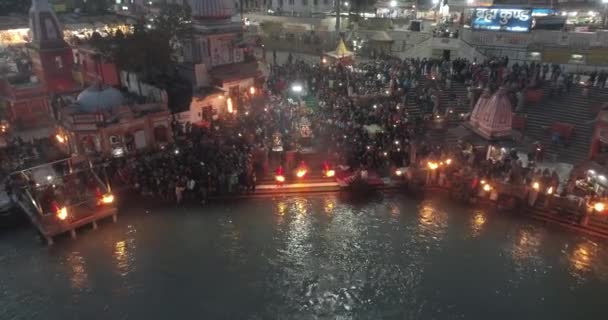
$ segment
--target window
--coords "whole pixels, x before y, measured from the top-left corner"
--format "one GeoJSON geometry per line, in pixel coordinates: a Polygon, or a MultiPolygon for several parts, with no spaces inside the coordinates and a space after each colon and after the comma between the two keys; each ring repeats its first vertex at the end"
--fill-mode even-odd
{"type": "Polygon", "coordinates": [[[114,135],[113,135],[109,137],[109,140],[112,145],[115,145],[120,143],[120,140],[118,136],[114,135]]]}
{"type": "Polygon", "coordinates": [[[63,69],[63,64],[62,57],[60,56],[56,56],[55,59],[55,66],[57,70],[63,69]]]}

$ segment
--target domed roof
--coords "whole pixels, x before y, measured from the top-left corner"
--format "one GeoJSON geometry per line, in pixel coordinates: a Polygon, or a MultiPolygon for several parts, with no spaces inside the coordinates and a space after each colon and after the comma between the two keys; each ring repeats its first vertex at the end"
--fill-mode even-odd
{"type": "Polygon", "coordinates": [[[235,5],[234,0],[188,0],[192,11],[192,16],[196,18],[224,19],[229,18],[235,14],[235,5]]]}
{"type": "Polygon", "coordinates": [[[81,111],[88,112],[95,112],[110,109],[122,105],[124,99],[122,93],[118,90],[112,87],[91,86],[80,93],[77,98],[77,103],[79,106],[81,111]]]}

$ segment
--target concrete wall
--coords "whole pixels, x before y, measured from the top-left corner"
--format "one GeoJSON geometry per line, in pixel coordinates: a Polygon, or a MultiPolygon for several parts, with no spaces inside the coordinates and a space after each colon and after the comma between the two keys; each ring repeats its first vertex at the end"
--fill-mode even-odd
{"type": "Polygon", "coordinates": [[[486,56],[468,44],[459,39],[447,38],[428,38],[428,39],[417,44],[408,50],[401,52],[397,52],[397,56],[401,58],[419,58],[430,57],[441,58],[442,56],[443,50],[450,50],[450,59],[461,58],[465,58],[470,60],[475,59],[482,62],[486,57],[486,56]]]}
{"type": "Polygon", "coordinates": [[[530,45],[555,46],[566,47],[576,49],[586,49],[594,47],[608,47],[608,31],[588,32],[569,32],[546,30],[538,30],[527,33],[514,33],[502,32],[480,31],[473,31],[469,29],[463,29],[461,35],[463,40],[473,45],[488,46],[503,46],[525,48],[530,45]]]}
{"type": "Polygon", "coordinates": [[[511,62],[522,63],[536,60],[531,56],[531,52],[538,52],[542,55],[538,58],[541,62],[558,63],[569,72],[583,73],[595,70],[608,68],[608,61],[603,57],[608,56],[604,51],[608,46],[608,32],[604,31],[592,32],[570,32],[543,30],[534,31],[529,33],[516,33],[472,31],[465,28],[461,34],[464,41],[473,46],[479,51],[487,56],[508,56],[511,62]],[[565,56],[570,53],[584,54],[586,58],[583,63],[574,63],[558,55],[565,56]],[[548,55],[559,58],[554,62],[548,55]]]}

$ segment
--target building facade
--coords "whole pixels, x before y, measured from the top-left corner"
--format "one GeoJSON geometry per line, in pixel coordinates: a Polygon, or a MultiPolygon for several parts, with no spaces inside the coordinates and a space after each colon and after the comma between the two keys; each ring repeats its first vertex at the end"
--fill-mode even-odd
{"type": "Polygon", "coordinates": [[[269,8],[275,12],[280,13],[289,14],[310,15],[316,13],[327,13],[335,9],[335,0],[269,0],[270,3],[269,8]]]}
{"type": "MultiPolygon", "coordinates": [[[[183,44],[180,57],[182,73],[190,79],[194,86],[194,95],[188,115],[180,115],[180,120],[197,123],[235,111],[239,108],[237,103],[239,95],[251,88],[261,76],[252,48],[244,38],[242,22],[231,18],[236,14],[235,2],[231,0],[186,0],[192,9],[193,23],[193,36],[191,40],[183,44]]],[[[176,0],[175,3],[184,3],[184,1],[176,0]]]]}
{"type": "Polygon", "coordinates": [[[56,139],[67,153],[78,156],[108,156],[118,157],[162,148],[174,142],[171,127],[171,115],[165,101],[160,101],[137,104],[124,96],[119,90],[98,84],[90,87],[78,93],[66,94],[59,97],[54,105],[57,115],[56,139]]]}

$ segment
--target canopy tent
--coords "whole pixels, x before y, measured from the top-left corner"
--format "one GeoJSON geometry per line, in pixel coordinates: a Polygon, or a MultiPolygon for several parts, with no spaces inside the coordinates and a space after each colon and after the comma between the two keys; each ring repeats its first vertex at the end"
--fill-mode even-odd
{"type": "Polygon", "coordinates": [[[340,40],[337,47],[335,51],[326,52],[325,55],[326,56],[337,61],[338,62],[352,62],[352,61],[354,57],[354,53],[348,50],[345,44],[343,39],[340,39],[340,40]]]}

